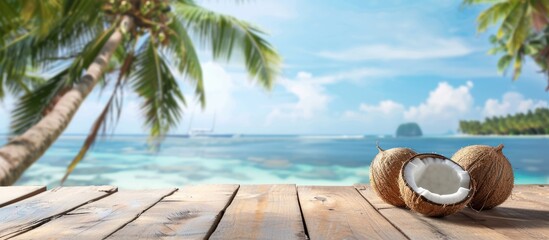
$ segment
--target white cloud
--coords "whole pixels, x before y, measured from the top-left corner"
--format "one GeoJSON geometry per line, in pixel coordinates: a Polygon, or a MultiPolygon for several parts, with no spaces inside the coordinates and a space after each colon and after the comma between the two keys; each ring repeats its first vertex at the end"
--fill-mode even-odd
{"type": "MultiPolygon", "coordinates": [[[[249,105],[242,101],[242,97],[255,92],[261,92],[257,86],[252,87],[253,83],[247,81],[247,74],[228,72],[225,65],[209,61],[202,64],[204,76],[204,87],[206,95],[206,105],[205,109],[201,109],[198,101],[189,101],[194,94],[188,92],[187,99],[188,108],[184,114],[184,118],[178,129],[178,133],[186,133],[189,127],[194,128],[210,128],[215,117],[215,131],[219,133],[222,132],[229,132],[233,131],[238,127],[245,128],[251,122],[249,113],[251,110],[245,107],[249,105]],[[192,123],[190,122],[192,114],[192,123]]],[[[195,88],[184,83],[182,88],[195,88]]]]}
{"type": "Polygon", "coordinates": [[[360,104],[359,110],[366,113],[380,113],[386,115],[402,114],[404,110],[404,106],[401,104],[391,100],[383,100],[385,101],[382,101],[377,105],[360,104]]]}
{"type": "Polygon", "coordinates": [[[406,120],[418,122],[423,127],[429,130],[429,132],[443,133],[449,131],[453,131],[457,128],[458,120],[469,117],[474,110],[473,106],[474,100],[470,92],[473,86],[472,82],[468,81],[465,85],[454,87],[446,82],[440,82],[435,90],[431,91],[426,101],[417,106],[413,106],[403,113],[406,120]]]}
{"type": "Polygon", "coordinates": [[[313,81],[313,78],[311,74],[306,72],[299,72],[297,75],[295,80],[283,79],[279,80],[279,84],[284,87],[287,92],[297,97],[297,102],[285,104],[276,107],[271,111],[267,117],[267,122],[268,124],[272,123],[275,119],[282,118],[294,120],[301,118],[308,119],[318,112],[324,110],[330,99],[321,83],[313,81]]]}
{"type": "MultiPolygon", "coordinates": [[[[192,127],[199,128],[210,127],[212,123],[214,114],[216,114],[216,124],[222,126],[240,116],[233,111],[236,99],[234,95],[237,87],[231,74],[225,71],[221,65],[213,62],[206,62],[202,64],[204,76],[204,86],[206,93],[207,107],[203,111],[193,95],[194,87],[185,82],[180,86],[185,90],[188,109],[184,109],[183,118],[178,127],[171,133],[178,134],[186,133],[189,127],[189,123],[192,113],[193,117],[192,127]]],[[[127,89],[123,109],[119,123],[116,127],[116,133],[149,133],[143,126],[144,121],[141,111],[141,99],[132,92],[131,89],[127,89]]],[[[66,131],[68,133],[87,133],[103,108],[105,104],[105,95],[99,100],[97,92],[87,98],[80,108],[66,131]]]]}
{"type": "Polygon", "coordinates": [[[473,105],[474,101],[470,91],[473,87],[473,83],[469,81],[465,85],[454,87],[445,82],[440,82],[435,90],[430,92],[426,100],[422,103],[416,106],[410,106],[407,108],[402,104],[392,100],[385,100],[381,101],[377,104],[360,104],[358,111],[346,111],[343,115],[343,120],[359,121],[371,129],[366,130],[375,133],[390,133],[395,130],[398,124],[408,121],[413,121],[418,123],[426,133],[443,133],[456,130],[460,119],[468,118],[475,113],[473,105]]]}
{"type": "Polygon", "coordinates": [[[524,96],[519,93],[515,92],[508,92],[503,95],[502,100],[492,99],[488,99],[485,103],[483,111],[483,115],[486,117],[499,116],[503,116],[509,114],[523,113],[529,110],[533,110],[537,108],[547,107],[549,106],[548,102],[541,100],[525,99],[524,96]]]}
{"type": "Polygon", "coordinates": [[[467,55],[474,51],[460,40],[456,39],[427,39],[429,40],[417,41],[413,41],[420,44],[411,45],[407,43],[401,43],[397,45],[381,44],[371,44],[359,46],[339,51],[323,51],[319,53],[319,56],[335,60],[346,61],[382,60],[410,60],[433,59],[457,57],[467,55]]]}
{"type": "Polygon", "coordinates": [[[374,69],[362,68],[330,75],[315,77],[310,73],[306,72],[299,72],[294,79],[280,79],[278,82],[286,91],[297,98],[296,102],[281,104],[274,107],[267,117],[266,121],[268,125],[278,119],[292,120],[303,119],[309,119],[325,109],[332,97],[326,93],[325,86],[342,81],[358,81],[366,77],[384,76],[389,73],[374,69]]]}
{"type": "Polygon", "coordinates": [[[356,127],[364,131],[369,134],[384,134],[393,132],[401,122],[402,124],[403,114],[405,107],[401,104],[392,100],[384,100],[374,105],[362,103],[359,107],[358,111],[347,111],[343,113],[343,121],[360,122],[356,127]]]}

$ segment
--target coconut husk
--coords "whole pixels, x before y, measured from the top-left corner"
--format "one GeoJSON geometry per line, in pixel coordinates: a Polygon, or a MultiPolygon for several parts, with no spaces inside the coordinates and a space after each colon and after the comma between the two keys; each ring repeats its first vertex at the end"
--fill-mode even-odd
{"type": "Polygon", "coordinates": [[[468,196],[460,202],[452,204],[441,204],[435,203],[414,191],[408,184],[404,179],[404,170],[407,164],[416,158],[424,159],[425,158],[433,158],[446,159],[451,160],[441,155],[435,154],[418,154],[403,164],[402,168],[400,173],[398,182],[401,196],[407,207],[414,211],[430,217],[442,217],[453,214],[460,211],[467,206],[467,205],[471,200],[473,196],[474,190],[474,183],[472,179],[471,179],[469,187],[470,190],[468,196]]]}
{"type": "Polygon", "coordinates": [[[395,148],[384,150],[377,146],[379,151],[370,166],[370,184],[372,188],[381,199],[388,203],[397,207],[404,207],[406,206],[400,195],[398,184],[398,178],[402,164],[417,154],[412,149],[406,148],[395,148]]]}
{"type": "Polygon", "coordinates": [[[504,146],[500,145],[496,147],[481,145],[473,145],[461,149],[453,155],[452,159],[462,166],[466,170],[470,173],[471,178],[477,183],[475,194],[469,206],[477,211],[490,209],[499,205],[505,201],[511,194],[514,186],[514,178],[512,166],[506,157],[504,156],[502,151],[504,146]]]}

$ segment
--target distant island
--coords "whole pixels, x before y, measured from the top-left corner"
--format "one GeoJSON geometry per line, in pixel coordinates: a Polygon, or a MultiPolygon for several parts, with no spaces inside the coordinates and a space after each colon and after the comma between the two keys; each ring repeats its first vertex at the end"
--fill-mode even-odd
{"type": "Polygon", "coordinates": [[[498,117],[486,118],[484,122],[478,121],[460,121],[459,129],[462,133],[474,135],[540,135],[549,134],[549,108],[539,108],[534,111],[529,111],[526,113],[520,113],[513,115],[508,115],[504,117],[498,117]]]}
{"type": "Polygon", "coordinates": [[[420,127],[417,123],[405,123],[398,126],[400,127],[397,128],[396,135],[398,137],[418,137],[422,136],[422,131],[420,127]]]}

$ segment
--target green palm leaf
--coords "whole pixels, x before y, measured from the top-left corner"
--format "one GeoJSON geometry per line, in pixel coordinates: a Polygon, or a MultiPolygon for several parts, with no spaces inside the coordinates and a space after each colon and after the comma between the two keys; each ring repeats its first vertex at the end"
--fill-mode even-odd
{"type": "Polygon", "coordinates": [[[43,85],[37,88],[30,93],[23,96],[17,102],[11,116],[11,122],[10,126],[12,134],[19,135],[40,121],[55,101],[55,98],[59,96],[63,89],[65,89],[68,85],[66,79],[67,71],[63,71],[48,81],[43,85]]]}
{"type": "Polygon", "coordinates": [[[260,36],[265,34],[258,28],[246,22],[242,21],[230,16],[219,14],[195,5],[191,1],[183,3],[180,2],[175,5],[175,12],[180,15],[186,25],[200,40],[203,45],[210,45],[214,58],[217,59],[223,58],[227,60],[232,58],[234,50],[240,50],[240,53],[244,60],[246,68],[250,76],[257,79],[261,86],[271,90],[274,83],[275,78],[278,74],[281,59],[274,49],[266,40],[260,36]]]}
{"type": "Polygon", "coordinates": [[[504,22],[503,24],[509,24],[508,28],[510,29],[510,37],[507,43],[508,52],[512,54],[512,53],[516,53],[523,44],[531,30],[531,18],[527,16],[528,4],[520,6],[518,14],[514,15],[508,23],[504,22]]]}
{"type": "Polygon", "coordinates": [[[504,72],[509,66],[513,59],[513,56],[511,55],[505,55],[499,59],[497,66],[498,67],[498,71],[500,74],[504,73],[504,72]]]}
{"type": "Polygon", "coordinates": [[[495,4],[486,10],[481,13],[477,19],[478,24],[478,28],[477,28],[479,32],[483,32],[490,26],[499,22],[500,20],[505,18],[510,12],[516,4],[507,1],[505,2],[499,2],[495,4]]]}
{"type": "Polygon", "coordinates": [[[195,85],[195,94],[204,108],[206,102],[204,89],[203,76],[201,65],[193,43],[185,27],[182,23],[182,19],[176,18],[169,26],[170,30],[169,39],[170,39],[169,44],[166,49],[168,54],[174,62],[174,65],[177,66],[178,71],[186,75],[195,85]]]}
{"type": "Polygon", "coordinates": [[[185,99],[166,61],[160,54],[156,46],[154,38],[150,38],[141,51],[139,51],[136,57],[136,69],[131,76],[132,86],[135,92],[143,99],[142,108],[145,118],[145,124],[150,130],[150,135],[153,139],[157,139],[163,136],[179,122],[182,113],[181,104],[185,104],[185,99]]]}
{"type": "MultiPolygon", "coordinates": [[[[71,60],[83,51],[84,47],[94,40],[104,32],[103,24],[98,24],[101,15],[98,11],[100,5],[99,1],[63,1],[64,5],[60,5],[59,0],[43,3],[48,1],[27,0],[19,2],[20,7],[10,1],[9,5],[21,11],[26,5],[39,4],[42,9],[34,8],[29,12],[37,12],[35,17],[26,21],[37,22],[33,24],[29,23],[28,27],[18,26],[19,30],[12,32],[7,36],[3,35],[4,44],[0,45],[0,84],[11,84],[16,87],[8,88],[17,93],[27,89],[23,85],[28,68],[45,68],[63,61],[71,60]],[[41,18],[48,18],[48,28],[42,26],[41,18]],[[46,11],[45,7],[52,8],[46,11]],[[41,31],[47,29],[46,33],[41,31]]],[[[15,21],[20,25],[23,21],[18,17],[15,21]]]]}
{"type": "Polygon", "coordinates": [[[78,56],[73,62],[70,68],[69,74],[71,79],[75,82],[79,82],[78,81],[84,70],[88,68],[93,62],[95,58],[99,55],[100,51],[104,45],[110,37],[115,31],[118,25],[119,24],[113,24],[110,28],[102,33],[93,41],[89,42],[86,46],[78,56]]]}

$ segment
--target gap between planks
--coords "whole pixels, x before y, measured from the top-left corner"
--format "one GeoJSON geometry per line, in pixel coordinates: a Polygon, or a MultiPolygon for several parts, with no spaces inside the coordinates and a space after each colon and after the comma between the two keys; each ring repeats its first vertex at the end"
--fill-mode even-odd
{"type": "Polygon", "coordinates": [[[296,185],[290,184],[280,184],[278,185],[242,185],[217,226],[210,239],[308,239],[304,232],[303,220],[298,202],[296,185]]]}
{"type": "Polygon", "coordinates": [[[10,186],[6,187],[2,186],[0,189],[0,208],[8,205],[28,198],[36,195],[45,191],[46,191],[46,186],[10,186]]]}
{"type": "MultiPolygon", "coordinates": [[[[549,226],[549,209],[545,208],[541,205],[525,201],[516,197],[515,199],[509,198],[504,204],[491,210],[484,211],[479,213],[469,209],[465,209],[459,213],[442,218],[428,218],[412,212],[409,210],[395,207],[385,203],[373,192],[370,186],[366,185],[354,185],[357,189],[376,209],[410,238],[421,236],[422,239],[516,239],[529,238],[536,239],[549,237],[547,229],[549,226]],[[536,212],[524,213],[526,208],[537,209],[536,212]],[[513,219],[509,217],[516,216],[519,214],[521,218],[513,219]],[[524,208],[523,212],[511,208],[524,208]],[[541,213],[544,208],[545,215],[541,213]],[[529,228],[525,229],[528,224],[529,228]],[[514,221],[520,219],[520,221],[514,221]]],[[[518,185],[515,190],[517,193],[526,187],[518,185]]]]}
{"type": "Polygon", "coordinates": [[[0,209],[0,222],[3,222],[0,226],[0,239],[10,238],[34,229],[50,221],[50,220],[60,216],[79,207],[107,196],[117,191],[117,187],[107,186],[94,186],[92,187],[60,187],[56,188],[7,206],[0,209]]]}
{"type": "Polygon", "coordinates": [[[106,239],[155,239],[159,238],[168,239],[207,239],[214,230],[223,215],[223,213],[234,197],[239,187],[238,185],[192,185],[181,188],[171,195],[166,197],[144,212],[135,220],[127,224],[106,239]]]}
{"type": "Polygon", "coordinates": [[[112,194],[106,197],[82,206],[48,222],[37,228],[14,238],[17,239],[46,239],[50,238],[52,233],[55,233],[55,239],[103,239],[135,219],[142,213],[158,202],[167,195],[172,194],[176,189],[170,189],[148,190],[136,190],[120,191],[112,194]]]}
{"type": "Polygon", "coordinates": [[[396,228],[388,221],[358,193],[354,187],[350,186],[299,186],[298,190],[304,218],[311,239],[407,239],[407,237],[396,228]]]}

